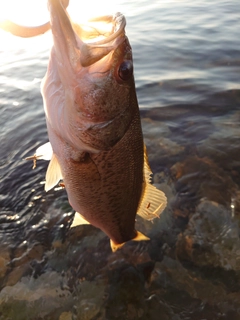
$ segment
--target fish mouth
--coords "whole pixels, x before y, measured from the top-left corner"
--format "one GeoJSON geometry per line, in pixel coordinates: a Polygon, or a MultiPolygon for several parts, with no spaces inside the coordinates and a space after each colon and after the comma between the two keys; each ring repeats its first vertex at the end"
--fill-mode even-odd
{"type": "Polygon", "coordinates": [[[72,21],[67,12],[64,6],[60,0],[49,0],[48,4],[50,15],[50,21],[54,44],[60,62],[63,61],[67,54],[70,63],[75,72],[79,70],[82,67],[87,67],[92,65],[106,56],[120,45],[125,39],[125,33],[126,19],[120,12],[112,16],[103,16],[90,19],[87,24],[78,24],[72,21]]]}
{"type": "MultiPolygon", "coordinates": [[[[103,16],[90,19],[87,24],[78,24],[72,21],[66,10],[70,0],[48,0],[48,6],[50,14],[50,23],[48,22],[40,26],[30,27],[19,25],[9,20],[4,21],[0,23],[0,27],[6,31],[10,32],[14,35],[22,37],[33,37],[44,33],[50,29],[52,30],[54,45],[56,48],[56,52],[66,52],[72,68],[76,71],[81,67],[88,67],[100,60],[118,47],[125,39],[125,33],[126,19],[120,12],[112,16],[103,16]]],[[[65,56],[59,54],[60,63],[64,61],[65,56]]]]}
{"type": "MultiPolygon", "coordinates": [[[[80,28],[80,37],[91,45],[94,46],[105,45],[116,39],[116,38],[125,33],[126,18],[119,12],[112,16],[104,16],[92,18],[87,21],[90,23],[86,24],[79,25],[76,29],[80,28]],[[100,26],[97,25],[100,24],[100,26]],[[82,38],[81,36],[82,32],[82,38]]],[[[76,24],[73,26],[77,26],[76,24]]]]}

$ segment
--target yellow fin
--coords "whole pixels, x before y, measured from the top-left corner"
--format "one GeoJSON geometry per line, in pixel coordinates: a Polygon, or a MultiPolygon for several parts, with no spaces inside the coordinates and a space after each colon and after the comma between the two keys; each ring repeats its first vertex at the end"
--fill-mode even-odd
{"type": "Polygon", "coordinates": [[[137,214],[147,220],[151,220],[159,216],[165,208],[167,204],[167,199],[165,195],[162,191],[159,190],[151,184],[151,177],[152,173],[148,163],[147,152],[146,153],[146,148],[144,145],[144,177],[143,188],[139,206],[138,209],[137,214]]]}
{"type": "MultiPolygon", "coordinates": [[[[137,231],[137,235],[135,236],[136,237],[130,240],[137,241],[143,241],[150,240],[150,238],[149,238],[143,234],[141,232],[137,231]]],[[[110,239],[110,245],[113,253],[114,252],[115,252],[123,246],[126,242],[124,242],[120,244],[118,244],[114,243],[114,241],[110,239]]]]}
{"type": "Polygon", "coordinates": [[[151,239],[149,238],[140,232],[138,230],[137,233],[136,237],[131,240],[136,241],[146,241],[151,239]]]}
{"type": "Polygon", "coordinates": [[[80,213],[76,212],[75,211],[75,215],[73,221],[71,225],[71,229],[73,227],[75,227],[79,225],[85,224],[89,224],[89,222],[83,218],[83,217],[80,213]]]}
{"type": "Polygon", "coordinates": [[[148,159],[146,147],[144,144],[144,169],[143,167],[144,181],[147,183],[151,183],[152,181],[152,172],[148,162],[148,159]]]}
{"type": "Polygon", "coordinates": [[[47,170],[46,177],[45,190],[46,192],[53,188],[62,178],[62,176],[60,166],[58,161],[54,153],[53,154],[47,170]]]}
{"type": "Polygon", "coordinates": [[[114,243],[114,241],[110,239],[110,245],[113,253],[114,252],[115,252],[122,247],[125,243],[126,242],[119,244],[114,243]]]}

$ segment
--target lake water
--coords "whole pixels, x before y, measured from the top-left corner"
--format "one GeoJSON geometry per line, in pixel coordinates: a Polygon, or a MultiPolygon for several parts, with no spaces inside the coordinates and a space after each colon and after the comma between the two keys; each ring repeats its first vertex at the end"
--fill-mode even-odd
{"type": "Polygon", "coordinates": [[[18,39],[1,31],[0,36],[0,211],[0,320],[77,319],[88,320],[138,319],[142,320],[169,319],[240,319],[240,146],[240,8],[238,0],[164,1],[116,1],[116,11],[122,11],[127,19],[127,34],[133,49],[136,87],[141,113],[143,130],[154,181],[168,196],[168,207],[154,224],[137,219],[138,228],[152,239],[146,243],[129,243],[116,253],[111,253],[108,238],[100,231],[90,226],[84,226],[68,231],[72,213],[65,191],[58,188],[47,193],[43,189],[44,178],[48,163],[39,161],[36,169],[32,170],[32,164],[22,159],[33,154],[38,146],[48,141],[45,120],[39,87],[46,70],[51,42],[51,33],[32,39],[18,39]]]}

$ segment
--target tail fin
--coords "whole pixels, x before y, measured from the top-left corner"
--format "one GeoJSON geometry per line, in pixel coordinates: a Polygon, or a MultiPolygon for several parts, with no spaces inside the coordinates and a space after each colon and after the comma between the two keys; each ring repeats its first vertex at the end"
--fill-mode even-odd
{"type": "MultiPolygon", "coordinates": [[[[135,236],[136,237],[130,240],[137,241],[143,241],[150,240],[150,238],[149,238],[143,234],[141,232],[137,231],[137,235],[135,236]]],[[[126,242],[120,243],[122,244],[116,244],[111,238],[110,241],[110,245],[113,253],[114,252],[115,252],[123,246],[126,242]]]]}

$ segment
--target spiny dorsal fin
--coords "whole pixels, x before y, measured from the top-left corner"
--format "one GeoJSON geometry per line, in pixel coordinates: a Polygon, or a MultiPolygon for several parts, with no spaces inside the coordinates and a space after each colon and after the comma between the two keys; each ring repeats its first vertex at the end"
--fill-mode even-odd
{"type": "Polygon", "coordinates": [[[151,177],[152,173],[148,163],[148,159],[146,150],[146,146],[144,146],[144,177],[143,188],[139,207],[138,208],[137,214],[147,220],[152,220],[160,215],[165,208],[167,204],[167,200],[165,194],[161,191],[159,190],[151,184],[151,177]]]}
{"type": "Polygon", "coordinates": [[[71,229],[73,227],[75,227],[79,225],[85,224],[89,224],[90,223],[86,220],[85,219],[80,213],[76,212],[75,211],[75,215],[73,221],[71,225],[71,229]]]}
{"type": "Polygon", "coordinates": [[[46,177],[45,190],[46,192],[53,188],[62,178],[61,169],[58,161],[57,158],[53,152],[53,154],[50,162],[46,173],[46,177]]]}
{"type": "Polygon", "coordinates": [[[152,173],[151,169],[149,165],[147,153],[146,147],[144,144],[144,166],[143,170],[144,171],[143,175],[144,173],[144,179],[146,183],[151,183],[152,181],[152,173]]]}

